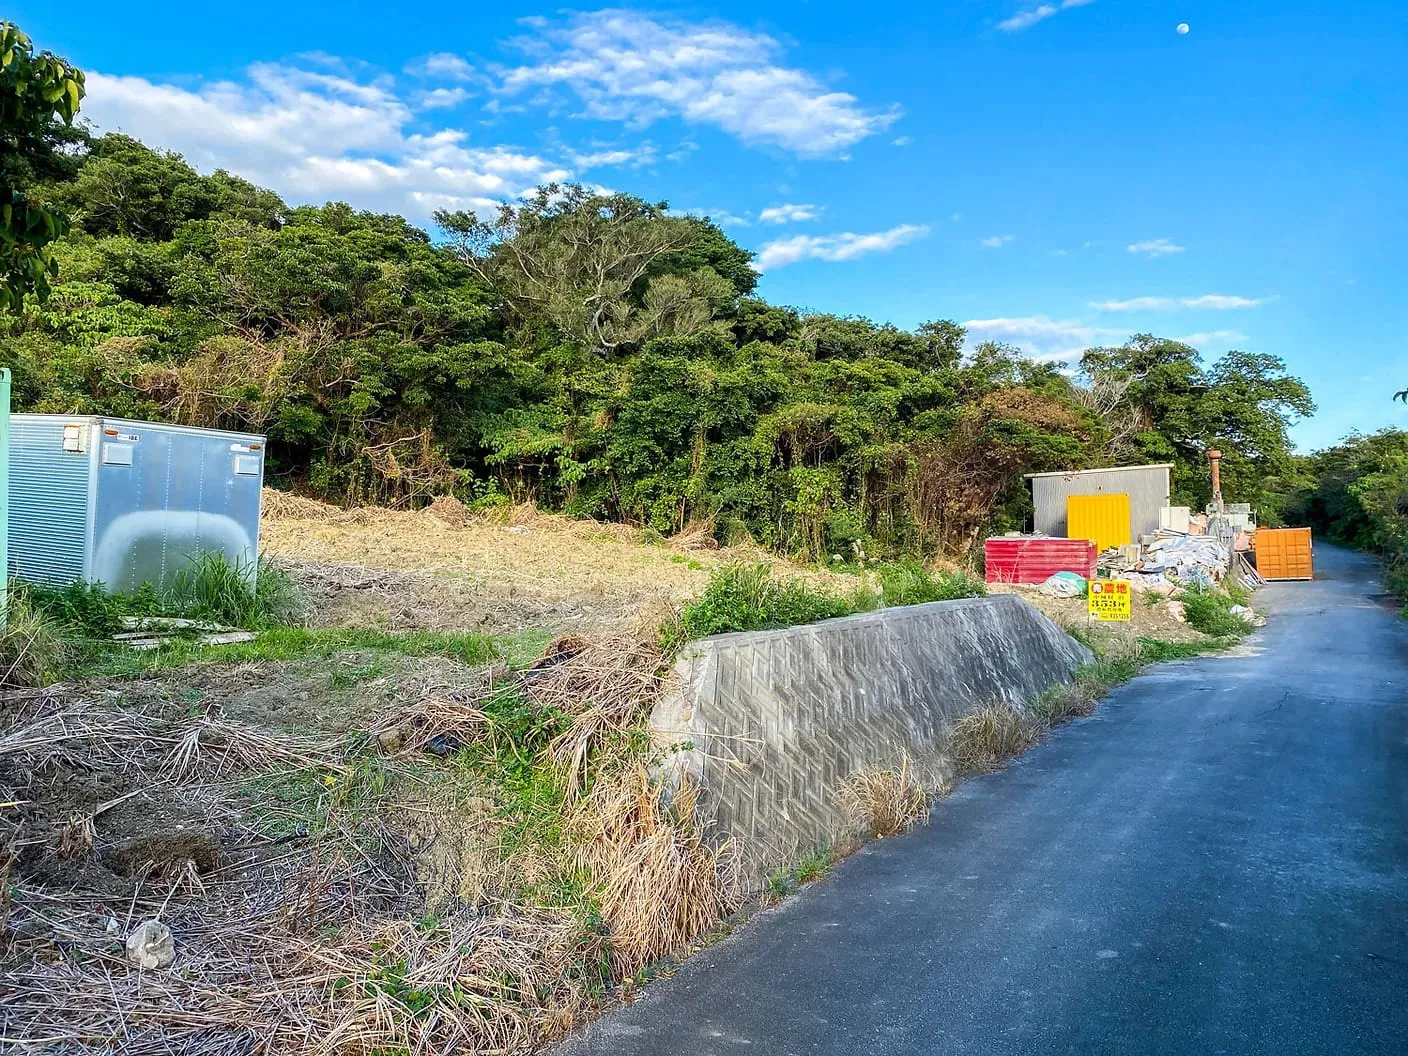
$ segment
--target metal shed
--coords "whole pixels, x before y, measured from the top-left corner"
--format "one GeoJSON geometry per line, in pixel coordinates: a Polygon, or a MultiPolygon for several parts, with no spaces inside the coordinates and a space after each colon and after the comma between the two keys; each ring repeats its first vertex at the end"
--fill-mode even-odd
{"type": "Polygon", "coordinates": [[[168,586],[172,575],[202,554],[219,553],[238,568],[256,569],[265,440],[263,436],[94,416],[18,414],[10,415],[9,573],[26,579],[60,585],[79,580],[103,584],[114,591],[132,591],[146,582],[168,586]]]}
{"type": "Polygon", "coordinates": [[[1032,491],[1034,509],[1033,528],[1036,532],[1058,537],[1067,537],[1067,498],[1072,495],[1129,494],[1131,533],[1134,538],[1156,531],[1160,524],[1160,510],[1170,504],[1170,474],[1172,463],[1077,471],[1033,474],[1027,475],[1032,491]]]}

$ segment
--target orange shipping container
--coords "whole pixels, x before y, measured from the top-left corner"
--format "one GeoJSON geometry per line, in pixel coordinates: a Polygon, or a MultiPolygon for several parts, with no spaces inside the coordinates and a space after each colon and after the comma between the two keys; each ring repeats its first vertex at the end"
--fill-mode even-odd
{"type": "Polygon", "coordinates": [[[1258,573],[1267,580],[1309,580],[1313,578],[1312,548],[1311,528],[1266,529],[1261,527],[1255,532],[1254,543],[1258,573]]]}

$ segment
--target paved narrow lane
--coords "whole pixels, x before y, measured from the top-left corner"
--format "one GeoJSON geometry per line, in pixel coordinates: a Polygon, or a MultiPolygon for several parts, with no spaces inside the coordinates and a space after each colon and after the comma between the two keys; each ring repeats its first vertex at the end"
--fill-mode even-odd
{"type": "Polygon", "coordinates": [[[1319,546],[1315,583],[1272,585],[1261,596],[1276,610],[1270,625],[1232,655],[1163,665],[1115,692],[1092,718],[1071,724],[1002,773],[964,783],[921,831],[870,846],[772,913],[765,914],[647,990],[642,999],[599,1020],[561,1050],[563,1054],[754,1054],[1333,1053],[1408,1053],[1408,625],[1379,599],[1374,564],[1358,555],[1319,546]]]}

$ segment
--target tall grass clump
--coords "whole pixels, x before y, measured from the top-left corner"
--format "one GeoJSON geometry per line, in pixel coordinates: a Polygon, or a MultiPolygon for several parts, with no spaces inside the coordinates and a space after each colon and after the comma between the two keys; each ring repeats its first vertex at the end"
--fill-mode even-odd
{"type": "Polygon", "coordinates": [[[838,594],[818,588],[797,577],[775,577],[767,563],[736,563],[713,570],[703,595],[683,608],[678,618],[662,631],[662,644],[668,653],[688,641],[721,633],[773,629],[812,623],[875,608],[878,598],[861,588],[849,594],[838,594]]]}
{"type": "Polygon", "coordinates": [[[9,596],[7,608],[0,615],[4,622],[0,629],[0,688],[31,688],[49,685],[61,678],[65,659],[65,649],[60,629],[53,620],[35,608],[23,592],[9,596]]]}
{"type": "Polygon", "coordinates": [[[1041,733],[1041,721],[1024,709],[1007,704],[1000,704],[986,707],[965,715],[954,724],[950,733],[949,752],[954,764],[961,772],[973,774],[990,772],[999,768],[1004,762],[1025,752],[1037,742],[1041,733]]]}
{"type": "Polygon", "coordinates": [[[983,580],[966,571],[947,571],[931,572],[916,560],[882,565],[877,571],[881,581],[883,604],[888,607],[986,596],[987,588],[983,580]]]}
{"type": "Polygon", "coordinates": [[[1228,594],[1214,589],[1191,584],[1179,597],[1189,626],[1212,637],[1242,637],[1251,631],[1253,625],[1249,621],[1230,611],[1235,602],[1228,594]]]}
{"type": "Polygon", "coordinates": [[[907,831],[925,819],[928,812],[928,793],[914,778],[907,756],[898,767],[869,767],[849,775],[841,785],[842,800],[853,820],[876,837],[893,836],[907,831]]]}
{"type": "Polygon", "coordinates": [[[670,793],[651,781],[643,767],[632,767],[615,776],[601,778],[575,808],[569,822],[580,867],[593,878],[591,888],[607,928],[613,974],[619,979],[628,978],[652,962],[677,953],[721,922],[741,904],[743,888],[737,845],[728,840],[715,848],[705,837],[696,815],[699,789],[685,781],[670,793]]]}
{"type": "Polygon", "coordinates": [[[302,599],[287,574],[262,557],[255,563],[241,561],[231,562],[220,552],[199,555],[189,566],[176,572],[163,596],[164,607],[168,612],[249,629],[263,629],[296,623],[303,609],[302,599]]]}

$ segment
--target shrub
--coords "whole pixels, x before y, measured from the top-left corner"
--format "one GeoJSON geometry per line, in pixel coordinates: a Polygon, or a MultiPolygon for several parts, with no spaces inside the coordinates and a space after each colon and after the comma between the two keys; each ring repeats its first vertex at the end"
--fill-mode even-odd
{"type": "Polygon", "coordinates": [[[773,629],[816,622],[874,608],[878,599],[862,589],[847,595],[835,594],[813,586],[798,578],[775,578],[766,563],[748,564],[736,563],[713,570],[703,595],[684,607],[678,620],[662,632],[662,644],[669,651],[690,640],[728,632],[773,629]]]}
{"type": "Polygon", "coordinates": [[[986,596],[987,590],[985,582],[970,573],[961,571],[932,573],[919,563],[911,561],[883,565],[877,570],[881,581],[883,601],[886,607],[986,596]]]}
{"type": "Polygon", "coordinates": [[[1185,589],[1180,597],[1189,626],[1213,637],[1240,637],[1250,632],[1252,625],[1246,620],[1230,611],[1235,601],[1228,595],[1215,589],[1192,585],[1185,589]]]}
{"type": "Polygon", "coordinates": [[[36,612],[60,626],[78,631],[89,637],[105,637],[122,630],[122,617],[156,615],[161,611],[162,601],[158,593],[148,585],[131,594],[110,593],[101,583],[74,582],[59,588],[17,581],[13,590],[25,597],[36,612]]]}

